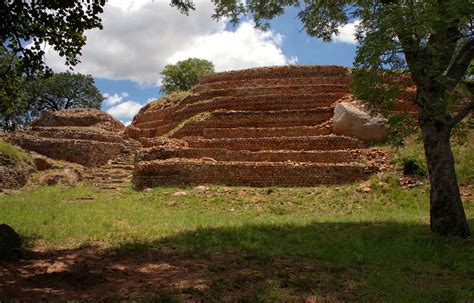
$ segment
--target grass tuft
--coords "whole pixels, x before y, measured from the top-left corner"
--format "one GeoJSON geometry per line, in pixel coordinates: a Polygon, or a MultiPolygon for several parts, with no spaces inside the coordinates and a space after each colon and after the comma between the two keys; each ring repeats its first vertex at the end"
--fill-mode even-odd
{"type": "Polygon", "coordinates": [[[33,160],[31,156],[32,155],[30,155],[19,148],[12,145],[2,140],[0,140],[0,153],[5,155],[16,160],[16,164],[26,163],[29,164],[33,164],[33,160]]]}

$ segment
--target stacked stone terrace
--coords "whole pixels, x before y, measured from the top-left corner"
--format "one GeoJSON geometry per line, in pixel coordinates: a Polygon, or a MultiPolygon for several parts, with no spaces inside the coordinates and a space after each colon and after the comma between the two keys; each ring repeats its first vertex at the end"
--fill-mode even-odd
{"type": "Polygon", "coordinates": [[[142,109],[127,130],[130,137],[140,140],[144,147],[138,154],[133,179],[135,186],[139,188],[163,185],[214,184],[257,186],[313,186],[319,184],[334,184],[364,180],[377,169],[368,165],[366,159],[372,151],[367,151],[363,142],[355,138],[336,135],[332,133],[331,121],[336,101],[349,94],[350,70],[336,66],[285,66],[283,67],[261,68],[214,74],[204,78],[188,96],[181,96],[177,102],[155,102],[142,109]]]}
{"type": "Polygon", "coordinates": [[[6,138],[9,142],[19,146],[26,150],[33,151],[53,159],[81,164],[87,168],[86,181],[104,188],[115,188],[117,184],[130,183],[136,151],[141,145],[137,142],[126,137],[124,125],[106,113],[95,109],[69,109],[60,111],[43,113],[40,118],[33,122],[32,126],[22,131],[17,132],[6,138]]]}

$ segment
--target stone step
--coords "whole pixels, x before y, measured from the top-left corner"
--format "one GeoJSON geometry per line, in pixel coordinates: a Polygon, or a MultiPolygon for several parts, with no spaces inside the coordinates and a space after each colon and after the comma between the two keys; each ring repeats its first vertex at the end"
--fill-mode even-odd
{"type": "Polygon", "coordinates": [[[230,128],[207,128],[203,129],[203,137],[207,139],[216,138],[251,138],[274,137],[294,137],[309,136],[330,135],[332,132],[332,126],[328,123],[323,123],[323,124],[316,126],[283,127],[273,128],[252,127],[230,128]]]}
{"type": "Polygon", "coordinates": [[[222,81],[211,83],[201,83],[193,88],[193,92],[198,93],[213,90],[239,88],[262,88],[278,86],[291,86],[293,85],[310,86],[328,84],[335,84],[346,85],[348,88],[350,84],[350,77],[332,77],[322,78],[294,77],[296,78],[278,79],[246,79],[222,81]]]}
{"type": "Polygon", "coordinates": [[[333,92],[335,93],[315,94],[296,94],[283,96],[275,93],[266,95],[256,95],[243,97],[219,96],[207,100],[195,101],[191,104],[184,106],[182,102],[173,112],[165,111],[169,114],[163,115],[158,111],[155,118],[151,115],[144,117],[140,115],[140,121],[136,121],[132,126],[142,129],[158,128],[168,124],[178,125],[180,121],[188,119],[200,113],[207,112],[212,112],[218,110],[249,111],[272,111],[293,110],[316,109],[323,107],[330,107],[337,100],[346,95],[346,92],[333,92]]]}
{"type": "Polygon", "coordinates": [[[83,140],[96,141],[100,142],[123,143],[123,139],[121,135],[115,132],[105,131],[105,130],[89,127],[43,127],[35,126],[26,130],[29,135],[46,138],[72,139],[83,140]]]}
{"type": "Polygon", "coordinates": [[[134,165],[132,164],[115,164],[113,161],[112,164],[110,164],[104,167],[104,168],[109,169],[119,169],[132,170],[134,169],[134,165]]]}
{"type": "Polygon", "coordinates": [[[213,112],[205,119],[197,121],[191,121],[184,124],[170,136],[174,138],[180,138],[188,136],[203,136],[204,129],[215,128],[234,128],[247,127],[270,128],[306,126],[317,126],[324,122],[328,121],[332,118],[334,109],[333,107],[322,107],[324,108],[299,110],[271,111],[217,111],[213,112]]]}
{"type": "Polygon", "coordinates": [[[163,160],[175,158],[198,159],[211,162],[220,161],[259,162],[302,162],[325,163],[345,163],[357,161],[360,156],[358,150],[341,150],[319,151],[291,151],[287,150],[281,151],[257,151],[235,150],[229,150],[221,148],[189,148],[175,149],[163,147],[154,147],[150,148],[145,148],[140,151],[137,157],[137,161],[142,161],[163,160]]]}
{"type": "Polygon", "coordinates": [[[310,85],[304,84],[284,85],[280,85],[248,87],[237,87],[214,89],[203,91],[197,95],[201,98],[210,98],[220,96],[237,96],[241,97],[248,96],[254,96],[276,94],[282,96],[288,96],[300,94],[305,94],[310,95],[341,92],[346,93],[350,92],[349,86],[345,84],[336,83],[334,84],[316,84],[310,85]]]}
{"type": "Polygon", "coordinates": [[[216,184],[235,186],[254,186],[258,187],[275,186],[295,186],[302,187],[315,186],[319,184],[335,184],[355,182],[367,179],[372,171],[361,164],[354,163],[334,164],[308,163],[303,164],[270,162],[208,162],[186,159],[171,159],[169,160],[160,160],[139,162],[135,169],[132,181],[135,187],[140,188],[153,187],[165,185],[183,185],[216,184]]]}
{"type": "Polygon", "coordinates": [[[338,66],[315,66],[317,65],[311,66],[308,65],[304,66],[294,66],[290,65],[288,66],[255,68],[251,69],[216,73],[205,76],[200,79],[200,84],[211,83],[226,81],[264,79],[283,79],[306,78],[350,78],[350,70],[344,67],[338,66]]]}
{"type": "Polygon", "coordinates": [[[328,136],[302,137],[280,137],[258,138],[238,138],[206,139],[191,137],[184,138],[190,148],[223,148],[229,150],[246,150],[251,151],[274,150],[330,150],[353,149],[363,148],[364,146],[363,142],[357,139],[349,137],[333,135],[328,136]]]}
{"type": "Polygon", "coordinates": [[[348,85],[333,84],[328,85],[319,85],[315,86],[301,85],[285,86],[263,87],[244,87],[206,90],[185,99],[179,104],[177,109],[207,100],[216,100],[220,98],[230,103],[235,99],[242,100],[242,103],[258,102],[267,101],[266,103],[279,99],[296,100],[295,103],[299,99],[316,101],[314,103],[335,101],[340,98],[350,93],[348,85]]]}

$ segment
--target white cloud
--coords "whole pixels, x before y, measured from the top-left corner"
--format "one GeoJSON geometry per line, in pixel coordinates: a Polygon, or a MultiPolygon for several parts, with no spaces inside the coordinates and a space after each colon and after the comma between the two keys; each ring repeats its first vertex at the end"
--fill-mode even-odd
{"type": "Polygon", "coordinates": [[[103,95],[105,99],[104,102],[105,105],[114,105],[123,101],[123,99],[129,96],[127,92],[123,92],[119,94],[116,93],[112,95],[107,93],[106,93],[103,95]]]}
{"type": "Polygon", "coordinates": [[[123,121],[128,121],[130,120],[138,113],[142,106],[140,103],[130,100],[131,101],[126,101],[112,107],[107,110],[107,112],[115,118],[120,120],[123,121]]]}
{"type": "MultiPolygon", "coordinates": [[[[285,56],[280,47],[284,38],[281,34],[270,31],[263,32],[254,28],[250,22],[244,22],[233,32],[225,29],[225,21],[215,22],[211,17],[215,8],[210,1],[196,1],[197,10],[187,16],[180,14],[176,8],[170,7],[168,1],[134,0],[114,0],[107,3],[102,17],[104,29],[87,31],[87,43],[83,50],[82,63],[76,67],[76,71],[103,78],[132,80],[141,83],[158,84],[160,72],[166,64],[190,57],[198,57],[208,59],[215,63],[217,71],[272,65],[282,65],[296,61],[285,56]]],[[[65,71],[63,60],[52,49],[46,57],[48,63],[55,71],[65,71]]]]}
{"type": "Polygon", "coordinates": [[[212,61],[215,65],[216,71],[222,71],[249,68],[258,66],[279,65],[287,64],[290,61],[285,56],[280,48],[283,38],[280,34],[269,31],[266,32],[255,29],[251,22],[243,22],[235,32],[225,31],[220,31],[213,34],[200,36],[196,37],[184,45],[183,49],[174,53],[166,62],[172,64],[190,57],[196,57],[212,61]]]}
{"type": "Polygon", "coordinates": [[[357,41],[355,36],[357,27],[360,23],[360,20],[355,20],[354,22],[350,23],[347,24],[338,28],[339,30],[339,34],[332,37],[335,42],[351,44],[357,44],[357,41]]]}

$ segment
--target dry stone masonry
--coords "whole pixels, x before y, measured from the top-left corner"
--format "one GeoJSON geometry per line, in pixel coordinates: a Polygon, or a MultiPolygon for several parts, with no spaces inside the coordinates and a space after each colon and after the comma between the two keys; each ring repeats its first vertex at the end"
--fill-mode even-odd
{"type": "Polygon", "coordinates": [[[125,132],[125,128],[123,124],[112,117],[108,114],[96,109],[70,109],[54,112],[46,112],[28,128],[5,138],[9,142],[19,146],[26,150],[38,153],[53,159],[66,161],[84,165],[87,172],[85,178],[87,182],[104,188],[115,188],[120,184],[130,183],[136,151],[141,145],[133,139],[129,139],[125,132]]]}
{"type": "Polygon", "coordinates": [[[334,184],[363,180],[378,170],[378,163],[370,157],[383,151],[365,148],[366,144],[358,138],[333,134],[332,129],[332,119],[336,103],[350,94],[349,86],[351,74],[348,69],[337,66],[284,66],[282,67],[260,68],[214,74],[206,77],[187,95],[174,102],[156,101],[143,108],[127,129],[129,136],[141,142],[143,147],[137,154],[132,183],[138,188],[171,185],[201,184],[205,183],[246,186],[313,186],[319,184],[334,184]]]}

